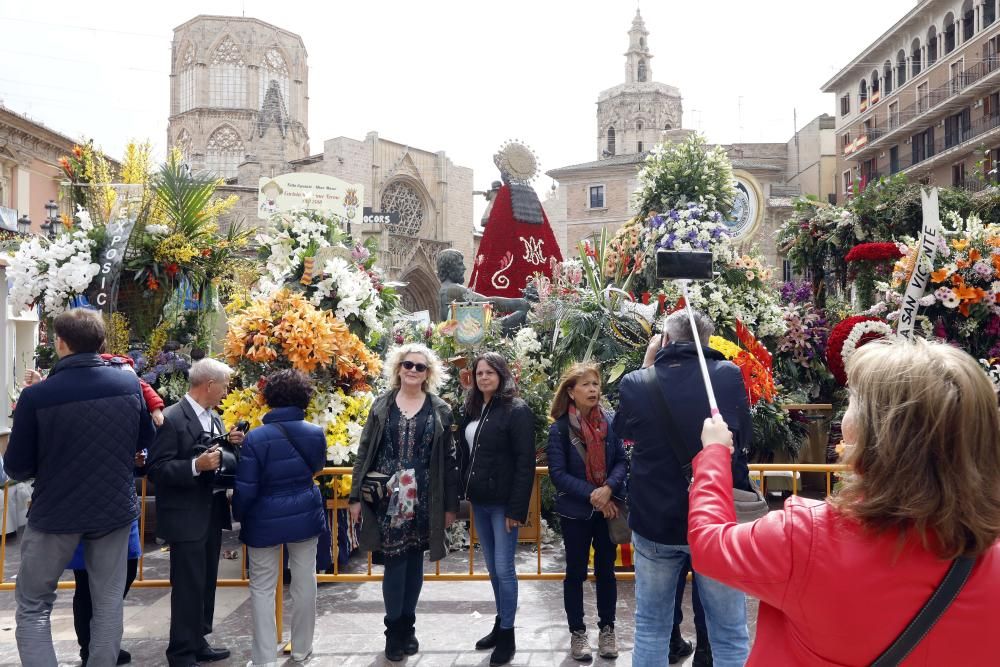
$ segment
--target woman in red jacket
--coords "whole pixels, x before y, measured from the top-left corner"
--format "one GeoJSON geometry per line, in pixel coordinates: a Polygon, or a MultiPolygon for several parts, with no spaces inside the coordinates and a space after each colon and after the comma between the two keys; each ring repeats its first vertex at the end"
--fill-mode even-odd
{"type": "Polygon", "coordinates": [[[941,583],[952,559],[966,555],[976,559],[970,576],[956,598],[908,657],[906,665],[997,665],[1000,657],[1000,522],[1000,414],[990,381],[974,359],[954,347],[921,341],[867,344],[854,353],[848,365],[850,404],[842,424],[845,442],[850,448],[847,461],[853,470],[840,492],[826,502],[790,498],[783,508],[753,523],[736,525],[731,488],[729,432],[721,418],[706,421],[702,437],[704,448],[695,459],[689,518],[689,540],[696,571],[760,598],[756,639],[747,665],[870,665],[896,640],[941,583]]]}

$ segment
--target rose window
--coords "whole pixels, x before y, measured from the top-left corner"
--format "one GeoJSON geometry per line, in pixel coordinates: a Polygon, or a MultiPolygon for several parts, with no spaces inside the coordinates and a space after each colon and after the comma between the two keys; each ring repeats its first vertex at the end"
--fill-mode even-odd
{"type": "Polygon", "coordinates": [[[390,232],[412,236],[416,236],[422,228],[425,215],[423,200],[413,187],[402,181],[397,181],[388,185],[383,191],[381,201],[382,212],[395,212],[399,214],[399,224],[389,225],[390,232]]]}

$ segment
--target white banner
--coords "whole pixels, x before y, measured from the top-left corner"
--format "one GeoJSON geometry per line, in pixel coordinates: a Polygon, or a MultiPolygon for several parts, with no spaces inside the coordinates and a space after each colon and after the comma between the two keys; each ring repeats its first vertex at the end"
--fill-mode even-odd
{"type": "Polygon", "coordinates": [[[923,219],[922,231],[913,272],[908,282],[897,325],[897,335],[912,339],[914,326],[919,308],[919,300],[925,296],[927,287],[933,268],[933,262],[938,250],[938,243],[943,233],[939,214],[938,189],[933,187],[930,191],[921,188],[923,219]]]}
{"type": "Polygon", "coordinates": [[[360,218],[364,201],[364,187],[359,184],[351,184],[332,176],[310,173],[289,173],[270,178],[262,176],[259,180],[258,203],[258,217],[266,221],[274,213],[282,213],[298,209],[315,210],[328,215],[332,214],[353,222],[355,217],[360,218]]]}

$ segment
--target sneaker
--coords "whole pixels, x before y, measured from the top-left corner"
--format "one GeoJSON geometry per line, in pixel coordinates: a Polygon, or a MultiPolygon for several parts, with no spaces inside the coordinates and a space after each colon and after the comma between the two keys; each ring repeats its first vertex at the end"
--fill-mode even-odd
{"type": "Polygon", "coordinates": [[[607,659],[613,659],[618,657],[615,632],[613,626],[606,626],[600,630],[598,641],[598,653],[600,657],[607,659]]]}
{"type": "Polygon", "coordinates": [[[592,650],[589,644],[588,638],[585,630],[571,631],[571,654],[574,659],[581,662],[592,662],[592,650]]]}

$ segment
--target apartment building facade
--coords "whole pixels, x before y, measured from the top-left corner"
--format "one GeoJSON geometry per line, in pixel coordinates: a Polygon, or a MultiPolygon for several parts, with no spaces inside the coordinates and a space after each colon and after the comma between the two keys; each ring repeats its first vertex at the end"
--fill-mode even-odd
{"type": "Polygon", "coordinates": [[[836,94],[837,188],[839,203],[882,176],[904,173],[913,181],[940,186],[955,186],[977,191],[998,180],[994,171],[1000,164],[1000,22],[998,18],[998,0],[923,0],[825,84],[822,91],[836,94]]]}

